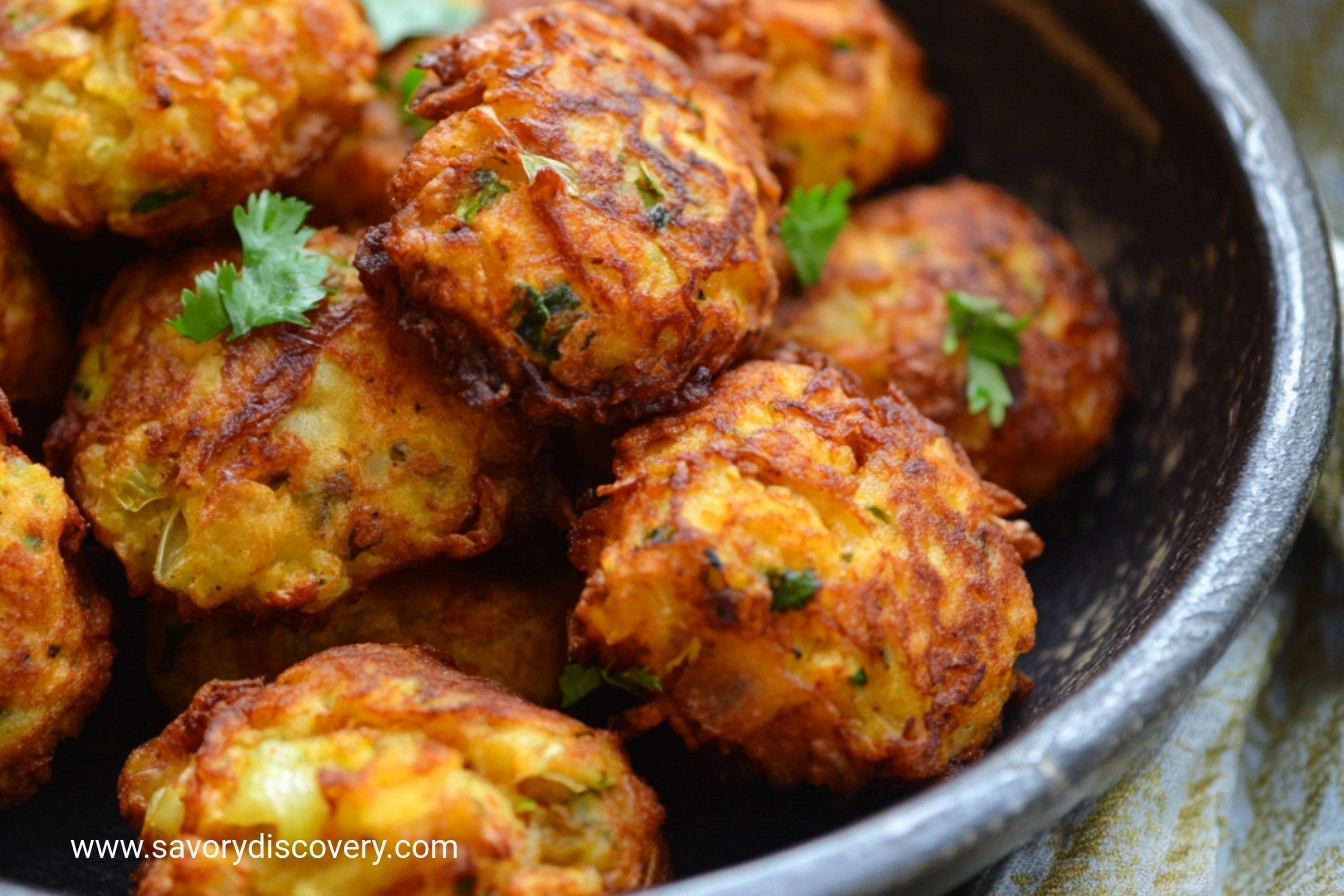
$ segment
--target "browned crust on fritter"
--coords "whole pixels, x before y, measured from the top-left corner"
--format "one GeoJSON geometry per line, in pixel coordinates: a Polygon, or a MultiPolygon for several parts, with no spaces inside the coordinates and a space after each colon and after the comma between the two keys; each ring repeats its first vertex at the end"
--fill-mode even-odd
{"type": "Polygon", "coordinates": [[[116,0],[106,3],[40,1],[26,5],[32,21],[17,15],[0,21],[0,94],[9,88],[11,102],[0,110],[0,157],[14,191],[38,216],[78,234],[89,234],[101,226],[157,243],[178,242],[226,220],[230,210],[250,193],[302,172],[331,146],[371,96],[377,43],[353,0],[116,0]],[[31,107],[47,83],[75,101],[34,114],[31,107]],[[177,197],[158,208],[140,208],[142,199],[153,195],[177,197]],[[87,177],[90,166],[101,168],[96,179],[87,177]]]}
{"type": "Polygon", "coordinates": [[[68,472],[72,492],[93,521],[95,535],[124,560],[132,592],[174,595],[186,614],[219,598],[258,612],[282,609],[320,610],[339,596],[327,569],[290,570],[283,590],[253,593],[268,573],[249,585],[220,580],[211,594],[171,591],[155,578],[153,544],[146,554],[133,510],[120,503],[120,481],[144,463],[158,480],[156,494],[198,515],[190,523],[217,526],[251,498],[236,489],[268,485],[278,498],[272,509],[291,518],[305,500],[337,503],[339,516],[301,512],[313,529],[294,534],[339,555],[340,571],[356,589],[380,575],[436,556],[473,557],[500,542],[508,526],[545,513],[557,490],[539,462],[545,434],[516,420],[507,410],[477,411],[441,391],[426,347],[365,296],[349,263],[355,240],[324,231],[309,244],[334,259],[327,283],[335,292],[309,314],[311,326],[271,325],[232,342],[220,337],[199,345],[169,329],[164,321],[179,314],[181,290],[217,261],[238,260],[237,251],[211,245],[133,265],[107,291],[99,317],[82,335],[81,379],[67,399],[65,416],[48,432],[47,453],[68,472]],[[332,435],[276,426],[303,411],[311,395],[323,394],[324,409],[342,402],[336,421],[348,428],[349,443],[332,446],[332,435]],[[365,472],[354,452],[368,452],[369,462],[396,450],[395,438],[377,444],[384,431],[412,441],[408,455],[392,461],[396,473],[365,472]],[[315,377],[320,365],[340,372],[336,395],[315,377]]]}
{"type": "Polygon", "coordinates": [[[1033,504],[1049,493],[1059,482],[1088,465],[1110,439],[1113,424],[1131,388],[1124,336],[1102,279],[1067,240],[1020,202],[994,186],[958,179],[937,186],[919,187],[859,206],[831,254],[819,284],[783,306],[764,348],[768,353],[781,340],[794,340],[830,354],[837,362],[858,372],[869,395],[878,395],[894,384],[963,446],[981,474],[1033,504]],[[1001,426],[992,428],[985,414],[970,414],[965,396],[966,362],[964,350],[947,356],[941,347],[948,320],[946,295],[954,290],[997,299],[1015,316],[1032,315],[1034,320],[1022,333],[1020,366],[1003,370],[1015,397],[1001,426]]]}
{"type": "MultiPolygon", "coordinates": [[[[86,526],[75,505],[61,492],[55,480],[57,504],[48,501],[44,490],[40,507],[34,505],[33,496],[11,495],[11,505],[0,508],[0,514],[29,519],[30,533],[43,539],[38,547],[0,533],[0,716],[18,712],[27,717],[22,720],[7,719],[0,745],[0,809],[24,801],[50,778],[50,764],[58,741],[75,736],[104,693],[109,680],[114,651],[109,639],[112,622],[111,605],[96,587],[80,553],[86,526]],[[58,544],[49,544],[44,535],[56,530],[58,544]]],[[[4,395],[0,392],[0,481],[8,477],[3,468],[16,459],[27,464],[20,451],[4,444],[4,431],[18,432],[4,395]]]]}
{"type": "Polygon", "coordinates": [[[1026,524],[1002,519],[1022,506],[1010,494],[979,480],[958,448],[899,395],[870,401],[858,395],[841,371],[751,361],[721,378],[706,405],[638,427],[617,442],[616,483],[599,491],[606,501],[583,516],[573,535],[571,558],[590,578],[571,623],[571,651],[620,669],[643,665],[661,678],[662,689],[630,719],[639,728],[666,718],[692,747],[709,747],[744,762],[778,785],[807,781],[850,792],[876,776],[924,779],[977,754],[997,730],[999,713],[1013,686],[1013,661],[1033,645],[1034,610],[1021,562],[1040,553],[1041,542],[1026,524]],[[814,571],[822,584],[802,609],[773,611],[768,568],[814,571]],[[865,688],[848,681],[856,668],[866,669],[865,688]],[[870,695],[885,708],[857,708],[870,695]]]}
{"type": "Polygon", "coordinates": [[[413,111],[441,122],[418,143],[393,182],[394,220],[367,233],[357,261],[370,292],[400,306],[408,326],[432,339],[451,385],[477,404],[516,400],[528,415],[549,421],[643,417],[699,400],[713,374],[739,356],[769,317],[778,293],[764,234],[777,209],[778,192],[758,138],[734,105],[625,20],[580,4],[567,3],[518,14],[457,36],[421,62],[443,82],[418,94],[413,111]],[[526,342],[515,319],[520,283],[544,292],[559,283],[570,286],[581,301],[572,326],[555,338],[553,359],[526,342]],[[497,169],[512,189],[468,225],[453,209],[475,190],[471,177],[484,168],[497,169]],[[653,224],[630,175],[635,158],[657,177],[668,212],[665,225],[653,224]],[[542,166],[529,181],[516,179],[524,152],[573,165],[580,183],[574,196],[557,169],[542,166]],[[676,129],[711,140],[731,169],[687,148],[676,129]],[[486,236],[481,222],[492,215],[511,215],[497,236],[486,236]],[[662,149],[643,133],[657,121],[662,149]],[[610,53],[622,53],[628,64],[605,64],[610,53]],[[651,246],[659,261],[644,258],[651,246]]]}

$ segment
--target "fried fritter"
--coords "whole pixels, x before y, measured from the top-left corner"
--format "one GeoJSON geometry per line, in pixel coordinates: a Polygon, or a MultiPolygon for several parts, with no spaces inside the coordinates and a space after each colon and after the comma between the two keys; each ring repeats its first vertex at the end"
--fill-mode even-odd
{"type": "Polygon", "coordinates": [[[925,84],[923,53],[903,25],[877,0],[752,0],[753,15],[764,34],[771,71],[766,88],[765,134],[775,168],[786,188],[831,185],[848,178],[860,195],[899,173],[924,166],[934,158],[944,141],[947,118],[945,104],[925,84]]]}
{"type": "Polygon", "coordinates": [[[581,517],[571,557],[590,577],[571,624],[571,652],[619,671],[642,666],[662,682],[630,719],[639,728],[667,719],[692,748],[709,747],[780,785],[808,782],[850,792],[876,776],[921,780],[977,755],[999,727],[1002,708],[1018,683],[1013,662],[1034,643],[1035,610],[1021,563],[1040,552],[1040,541],[1024,522],[1006,522],[1001,515],[1021,508],[1013,496],[979,479],[959,449],[899,395],[869,401],[842,371],[754,360],[722,376],[704,406],[640,426],[617,442],[616,483],[598,491],[606,501],[581,517]]]}
{"type": "Polygon", "coordinates": [[[406,321],[433,339],[451,382],[478,405],[515,397],[527,413],[539,419],[608,419],[666,411],[703,395],[712,376],[736,358],[769,320],[778,292],[765,235],[777,211],[777,188],[754,130],[716,89],[694,77],[682,61],[624,19],[579,3],[564,3],[516,14],[457,36],[422,61],[443,83],[420,94],[412,111],[438,122],[416,146],[393,181],[394,219],[366,234],[357,262],[372,293],[405,305],[406,321]]]}
{"type": "Polygon", "coordinates": [[[208,684],[166,732],[133,752],[120,778],[121,811],[147,842],[159,841],[165,858],[147,858],[139,879],[139,894],[231,894],[296,893],[498,894],[502,896],[577,896],[628,891],[658,881],[666,871],[660,829],[663,811],[652,791],[633,774],[615,736],[530,704],[496,684],[455,671],[431,649],[358,644],[332,649],[293,667],[268,686],[259,681],[208,684]],[[173,858],[171,850],[212,840],[253,838],[273,834],[275,847],[318,838],[383,841],[386,851],[379,860],[354,858],[242,858],[173,858]],[[392,853],[399,841],[455,841],[456,858],[399,858],[392,853]]]}
{"type": "Polygon", "coordinates": [[[113,652],[109,639],[111,612],[108,602],[92,583],[79,555],[86,525],[58,479],[5,442],[6,434],[18,432],[5,396],[0,391],[0,809],[28,798],[50,776],[49,765],[58,741],[74,736],[100,699],[108,683],[113,652]]]}
{"type": "Polygon", "coordinates": [[[72,352],[69,337],[52,296],[42,279],[35,263],[14,223],[0,206],[0,388],[15,402],[31,401],[56,402],[64,391],[72,352]]]}
{"type": "Polygon", "coordinates": [[[178,334],[165,322],[180,310],[180,294],[197,273],[238,254],[215,246],[135,264],[120,275],[104,298],[100,319],[81,335],[82,356],[65,414],[48,437],[48,456],[68,465],[72,493],[93,524],[95,533],[125,564],[132,592],[175,595],[182,610],[230,605],[250,612],[275,608],[319,612],[349,591],[405,566],[439,556],[468,557],[498,544],[510,517],[547,501],[548,479],[535,468],[545,434],[517,422],[507,409],[479,411],[442,389],[427,349],[363,292],[350,262],[354,239],[321,232],[308,245],[333,259],[326,285],[333,293],[310,315],[312,326],[272,325],[230,342],[217,338],[199,344],[178,334]]]}
{"type": "Polygon", "coordinates": [[[423,644],[445,652],[460,670],[504,684],[538,705],[558,705],[558,681],[566,660],[566,617],[577,601],[583,581],[560,553],[530,548],[506,547],[471,561],[440,560],[376,580],[364,592],[336,604],[324,618],[257,620],[219,610],[195,622],[184,622],[168,607],[150,607],[148,669],[152,685],[168,707],[176,712],[185,709],[197,689],[211,679],[271,678],[298,661],[330,647],[358,643],[423,644]]]}
{"type": "Polygon", "coordinates": [[[155,242],[171,241],[226,220],[234,205],[251,193],[300,172],[328,150],[371,97],[377,45],[355,0],[198,0],[189,4],[146,0],[17,0],[0,20],[0,167],[23,202],[43,219],[85,235],[105,224],[113,230],[155,242]]]}
{"type": "Polygon", "coordinates": [[[822,352],[859,374],[869,395],[885,394],[889,383],[898,386],[924,414],[943,425],[968,454],[981,474],[1033,504],[1061,481],[1087,465],[1107,441],[1129,388],[1125,340],[1101,279],[1068,242],[1021,203],[994,187],[962,179],[937,186],[917,188],[859,206],[831,252],[818,285],[783,307],[769,341],[792,341],[822,352]],[[1001,426],[993,427],[986,413],[970,414],[966,397],[967,358],[964,345],[949,357],[942,346],[949,319],[947,294],[958,291],[996,299],[1014,316],[1031,315],[1031,322],[1020,335],[1020,365],[1004,371],[1015,398],[1001,426]]]}

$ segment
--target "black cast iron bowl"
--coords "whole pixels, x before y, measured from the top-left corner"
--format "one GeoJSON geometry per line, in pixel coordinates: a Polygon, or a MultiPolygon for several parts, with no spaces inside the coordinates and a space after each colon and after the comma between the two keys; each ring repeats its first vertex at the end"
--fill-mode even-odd
{"type": "MultiPolygon", "coordinates": [[[[876,787],[848,805],[812,790],[774,791],[760,784],[719,782],[665,734],[646,735],[632,746],[632,759],[668,805],[666,830],[679,880],[660,892],[673,896],[935,893],[959,883],[1052,823],[1083,798],[1106,785],[1181,703],[1248,616],[1280,567],[1303,518],[1329,432],[1337,334],[1333,279],[1322,221],[1286,126],[1244,51],[1217,17],[1197,0],[899,0],[894,3],[927,49],[933,83],[952,101],[954,138],[942,166],[921,181],[958,173],[995,182],[1023,197],[1071,237],[1108,280],[1132,344],[1137,391],[1108,454],[1057,502],[1031,514],[1048,552],[1029,567],[1040,615],[1036,648],[1019,665],[1037,684],[1028,702],[1008,715],[1003,737],[980,762],[947,779],[906,794],[876,787]]],[[[136,602],[121,601],[120,650],[112,690],[78,741],[61,748],[53,782],[26,805],[0,815],[0,878],[79,893],[124,892],[132,860],[72,860],[69,839],[131,834],[116,813],[113,781],[126,754],[167,722],[144,683],[136,602]]],[[[24,892],[0,882],[0,893],[24,892]]]]}

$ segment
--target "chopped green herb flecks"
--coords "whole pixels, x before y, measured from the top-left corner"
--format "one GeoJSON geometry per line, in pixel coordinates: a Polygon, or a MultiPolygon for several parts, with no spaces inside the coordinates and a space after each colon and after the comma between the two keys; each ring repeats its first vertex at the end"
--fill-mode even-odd
{"type": "Polygon", "coordinates": [[[579,178],[578,172],[571,166],[563,162],[543,156],[521,151],[519,155],[521,164],[528,179],[529,183],[534,183],[538,172],[544,168],[549,168],[557,172],[565,180],[567,192],[573,196],[578,196],[579,178]]]}
{"type": "Polygon", "coordinates": [[[20,541],[30,550],[36,552],[41,551],[44,543],[42,537],[35,535],[25,535],[20,537],[20,541]]]}
{"type": "Polygon", "coordinates": [[[131,214],[142,214],[161,210],[192,195],[196,188],[192,186],[188,186],[174,191],[167,190],[153,191],[142,196],[131,206],[131,214]]]}
{"type": "Polygon", "coordinates": [[[942,346],[944,353],[952,355],[964,341],[967,347],[967,370],[966,393],[969,411],[973,413],[988,412],[990,423],[996,427],[1002,424],[1008,407],[1014,403],[1013,395],[1002,370],[1003,366],[1017,366],[1020,359],[1020,334],[1032,320],[1030,315],[1015,317],[1005,310],[997,299],[976,296],[961,292],[951,292],[945,296],[950,315],[942,346]]]}
{"type": "Polygon", "coordinates": [[[865,687],[868,683],[868,677],[865,668],[859,668],[854,674],[849,677],[849,682],[856,687],[865,687]]]}
{"type": "Polygon", "coordinates": [[[780,235],[800,281],[805,285],[815,284],[820,278],[825,261],[848,217],[848,200],[853,190],[853,184],[845,179],[829,190],[820,185],[809,189],[794,188],[786,206],[786,213],[780,225],[780,235]]]}
{"type": "Polygon", "coordinates": [[[670,525],[662,525],[646,533],[644,540],[644,544],[662,544],[671,542],[676,535],[676,528],[670,525]]]}
{"type": "Polygon", "coordinates": [[[776,613],[799,609],[807,605],[821,587],[821,582],[816,572],[810,568],[802,571],[782,570],[772,570],[766,574],[772,594],[771,611],[776,613]]]}
{"type": "Polygon", "coordinates": [[[642,666],[634,666],[614,673],[608,668],[567,662],[559,680],[563,708],[567,708],[590,694],[604,683],[638,696],[662,690],[661,678],[642,666]]]}
{"type": "Polygon", "coordinates": [[[877,505],[870,505],[867,509],[875,518],[884,523],[890,525],[892,521],[887,512],[877,505]]]}
{"type": "Polygon", "coordinates": [[[460,201],[455,212],[465,223],[470,224],[479,212],[498,197],[511,192],[511,188],[501,180],[494,170],[482,167],[471,175],[476,188],[475,192],[460,201]]]}
{"type": "Polygon", "coordinates": [[[565,283],[547,289],[543,294],[527,284],[518,284],[514,309],[519,318],[514,330],[532,350],[550,362],[559,359],[558,344],[571,329],[581,316],[573,313],[582,304],[576,293],[565,283]]]}
{"type": "Polygon", "coordinates": [[[639,164],[639,174],[635,183],[649,218],[655,229],[665,229],[671,218],[671,212],[663,203],[668,198],[668,194],[646,163],[642,161],[639,164]]]}
{"type": "Polygon", "coordinates": [[[649,211],[648,216],[650,221],[656,230],[662,230],[670,223],[671,217],[671,213],[664,205],[658,205],[649,211]]]}

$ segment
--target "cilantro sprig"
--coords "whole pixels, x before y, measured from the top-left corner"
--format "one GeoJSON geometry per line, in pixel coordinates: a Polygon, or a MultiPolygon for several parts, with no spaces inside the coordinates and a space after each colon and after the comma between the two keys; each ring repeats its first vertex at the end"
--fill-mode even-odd
{"type": "Polygon", "coordinates": [[[445,36],[476,24],[484,17],[484,6],[481,0],[362,0],[365,15],[378,40],[380,52],[386,53],[408,38],[426,36],[445,36]]]}
{"type": "Polygon", "coordinates": [[[821,588],[821,580],[813,569],[808,568],[800,571],[788,570],[772,570],[767,572],[767,578],[772,594],[771,612],[778,613],[800,609],[807,605],[821,588]]]}
{"type": "Polygon", "coordinates": [[[638,696],[662,690],[661,678],[642,666],[634,666],[613,673],[609,667],[594,666],[571,662],[566,664],[559,680],[562,701],[561,708],[567,708],[590,694],[604,683],[638,696]]]}
{"type": "Polygon", "coordinates": [[[954,354],[964,340],[967,347],[967,370],[966,393],[969,411],[974,414],[987,410],[991,425],[997,427],[1003,423],[1007,408],[1013,404],[1014,398],[1002,370],[1003,366],[1018,366],[1020,358],[1020,334],[1031,322],[1031,315],[1015,317],[1003,308],[997,299],[977,296],[962,292],[950,292],[946,296],[950,319],[941,345],[945,354],[954,354]]]}
{"type": "Polygon", "coordinates": [[[249,197],[245,206],[234,207],[233,220],[242,243],[242,270],[229,263],[220,263],[196,276],[195,291],[183,289],[181,314],[168,322],[177,332],[197,342],[205,342],[230,329],[229,341],[236,340],[258,327],[283,322],[308,327],[307,313],[328,294],[323,282],[330,264],[329,258],[305,247],[314,230],[302,225],[311,207],[303,201],[264,191],[249,197]]]}
{"type": "Polygon", "coordinates": [[[780,225],[780,235],[800,281],[807,286],[819,281],[826,258],[848,218],[848,202],[853,190],[852,182],[844,179],[829,190],[820,185],[808,189],[794,188],[786,205],[786,213],[780,225]]]}

